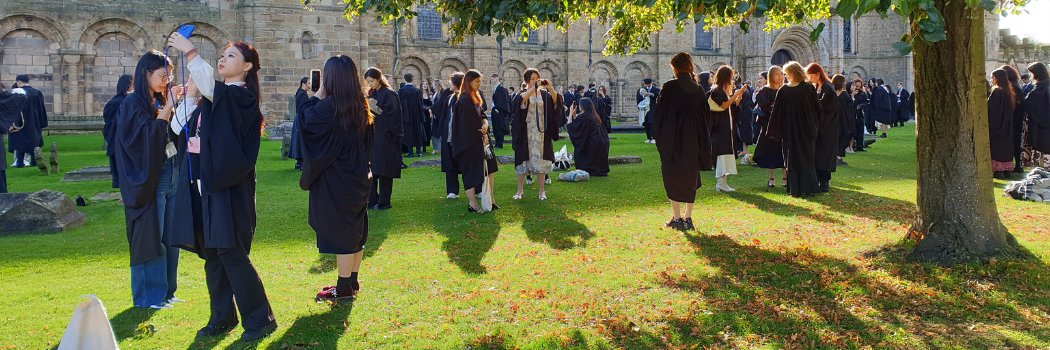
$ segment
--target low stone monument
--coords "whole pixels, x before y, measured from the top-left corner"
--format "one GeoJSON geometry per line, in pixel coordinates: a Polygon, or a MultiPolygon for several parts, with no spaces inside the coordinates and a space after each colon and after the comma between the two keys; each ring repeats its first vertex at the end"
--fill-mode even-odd
{"type": "Polygon", "coordinates": [[[273,126],[269,128],[268,138],[271,140],[282,140],[286,136],[290,136],[293,130],[294,125],[292,121],[284,121],[279,124],[273,126]]]}
{"type": "Polygon", "coordinates": [[[45,189],[35,192],[24,192],[0,194],[0,235],[28,233],[56,233],[82,226],[86,221],[86,214],[76,210],[74,201],[64,193],[45,189]]]}
{"type": "Polygon", "coordinates": [[[45,158],[44,158],[42,149],[39,147],[35,147],[33,152],[34,156],[37,166],[41,171],[42,175],[49,175],[48,169],[48,165],[45,158]]]}
{"type": "Polygon", "coordinates": [[[60,172],[59,171],[57,156],[57,147],[56,142],[52,142],[50,146],[50,154],[49,158],[50,166],[50,173],[56,174],[60,172]]]}
{"type": "Polygon", "coordinates": [[[615,156],[609,156],[609,164],[612,165],[635,164],[643,163],[641,157],[632,155],[619,155],[615,156]]]}
{"type": "Polygon", "coordinates": [[[112,176],[110,173],[108,165],[104,165],[100,166],[90,166],[75,170],[66,172],[60,181],[64,182],[71,181],[106,180],[111,180],[112,176]]]}

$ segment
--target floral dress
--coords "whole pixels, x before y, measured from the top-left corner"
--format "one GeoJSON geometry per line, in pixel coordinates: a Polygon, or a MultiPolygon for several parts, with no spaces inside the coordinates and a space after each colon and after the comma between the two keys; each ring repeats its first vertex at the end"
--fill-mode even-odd
{"type": "Polygon", "coordinates": [[[527,114],[525,126],[527,130],[528,145],[529,153],[529,159],[521,164],[515,167],[516,174],[548,174],[552,172],[552,162],[548,160],[543,159],[544,139],[544,129],[547,125],[544,123],[545,117],[545,108],[544,101],[541,94],[537,92],[531,95],[530,98],[522,103],[521,109],[527,109],[527,114]]]}

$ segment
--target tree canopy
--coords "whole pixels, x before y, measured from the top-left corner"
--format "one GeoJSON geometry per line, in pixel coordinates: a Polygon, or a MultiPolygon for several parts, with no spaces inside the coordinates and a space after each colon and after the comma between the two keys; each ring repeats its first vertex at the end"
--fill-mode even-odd
{"type": "MultiPolygon", "coordinates": [[[[796,24],[809,24],[812,28],[810,39],[816,41],[825,26],[820,20],[835,14],[842,17],[859,16],[874,11],[885,19],[891,11],[911,21],[910,29],[895,46],[903,55],[911,52],[914,39],[931,43],[944,40],[946,36],[944,17],[934,5],[934,0],[840,0],[832,7],[829,0],[563,0],[480,0],[472,1],[450,0],[344,0],[345,16],[350,19],[366,14],[374,14],[377,20],[385,24],[391,21],[399,23],[416,15],[416,5],[434,6],[448,25],[450,44],[457,44],[472,35],[496,35],[501,42],[504,37],[528,38],[529,30],[551,23],[565,31],[571,23],[581,19],[595,19],[611,27],[605,34],[606,43],[605,54],[626,54],[650,47],[649,35],[659,31],[669,22],[673,21],[679,33],[689,22],[711,26],[727,26],[736,25],[745,32],[749,31],[751,24],[757,21],[765,24],[766,31],[796,24]]],[[[1018,14],[1029,0],[965,0],[968,7],[1003,14],[1018,14]]],[[[309,7],[313,0],[302,0],[309,7]]]]}

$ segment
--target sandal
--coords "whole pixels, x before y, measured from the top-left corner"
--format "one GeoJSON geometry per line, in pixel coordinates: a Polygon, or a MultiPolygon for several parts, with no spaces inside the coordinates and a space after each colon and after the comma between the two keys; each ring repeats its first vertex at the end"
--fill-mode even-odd
{"type": "Polygon", "coordinates": [[[522,197],[522,193],[519,192],[512,196],[512,199],[516,200],[520,200],[522,197]]]}
{"type": "Polygon", "coordinates": [[[547,198],[547,197],[544,192],[544,194],[540,194],[538,197],[538,199],[542,201],[542,200],[546,200],[547,198]]]}
{"type": "Polygon", "coordinates": [[[777,187],[775,185],[775,180],[773,178],[769,178],[768,181],[767,186],[771,188],[777,187]]]}
{"type": "Polygon", "coordinates": [[[788,180],[787,178],[783,178],[782,181],[782,186],[786,188],[788,185],[788,180]]]}

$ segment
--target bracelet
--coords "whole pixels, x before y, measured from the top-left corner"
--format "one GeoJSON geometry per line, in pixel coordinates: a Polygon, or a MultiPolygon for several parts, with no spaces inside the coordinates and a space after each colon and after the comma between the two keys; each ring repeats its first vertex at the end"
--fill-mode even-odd
{"type": "Polygon", "coordinates": [[[193,53],[195,53],[199,50],[195,47],[194,48],[184,53],[184,55],[189,55],[193,53]]]}

